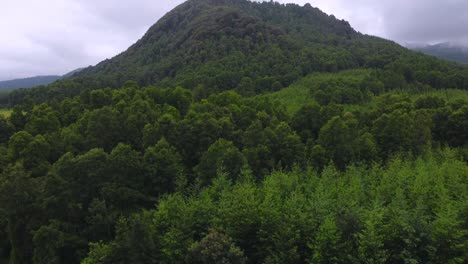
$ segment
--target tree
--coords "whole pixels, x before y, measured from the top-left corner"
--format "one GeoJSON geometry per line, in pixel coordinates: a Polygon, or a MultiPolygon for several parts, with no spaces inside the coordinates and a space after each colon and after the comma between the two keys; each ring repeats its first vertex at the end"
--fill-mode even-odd
{"type": "Polygon", "coordinates": [[[2,208],[0,215],[1,218],[5,217],[7,224],[6,228],[11,248],[10,253],[10,263],[24,264],[31,263],[33,250],[32,238],[31,233],[38,225],[42,216],[39,208],[40,198],[40,189],[42,184],[40,179],[31,178],[19,165],[6,168],[4,172],[0,176],[0,208],[2,208]]]}
{"type": "Polygon", "coordinates": [[[320,131],[318,142],[321,146],[323,146],[332,158],[334,162],[340,169],[344,169],[347,164],[354,159],[354,153],[353,144],[354,140],[353,133],[346,122],[340,117],[336,116],[330,120],[324,125],[320,131]]]}
{"type": "Polygon", "coordinates": [[[23,130],[26,123],[26,116],[22,108],[18,105],[16,105],[13,109],[13,110],[10,116],[10,120],[12,124],[17,131],[22,130],[23,130]]]}
{"type": "Polygon", "coordinates": [[[102,108],[89,113],[89,114],[83,116],[81,122],[83,122],[84,135],[86,135],[87,144],[89,148],[103,148],[107,151],[111,151],[116,144],[120,141],[121,123],[119,122],[118,113],[115,109],[107,106],[102,108]]]}
{"type": "Polygon", "coordinates": [[[33,135],[49,133],[58,131],[61,126],[58,116],[57,111],[53,110],[50,106],[44,103],[45,104],[38,105],[33,108],[31,113],[27,117],[27,122],[24,129],[33,135]]]}
{"type": "Polygon", "coordinates": [[[38,135],[29,143],[22,153],[22,158],[25,169],[30,170],[33,176],[42,176],[46,175],[49,169],[50,165],[49,161],[50,155],[52,150],[50,145],[42,135],[38,135]]]}
{"type": "Polygon", "coordinates": [[[96,208],[104,212],[100,214],[129,213],[142,206],[151,206],[154,202],[154,198],[148,197],[145,192],[149,186],[146,186],[145,169],[142,155],[130,146],[121,143],[117,147],[113,149],[109,156],[109,168],[110,180],[105,183],[100,191],[101,199],[96,205],[100,205],[96,208]]]}
{"type": "Polygon", "coordinates": [[[468,106],[464,106],[451,114],[448,120],[448,131],[447,131],[449,142],[452,146],[466,146],[468,143],[468,133],[465,132],[468,131],[468,106]]]}
{"type": "Polygon", "coordinates": [[[358,234],[359,240],[358,245],[359,256],[359,260],[363,263],[373,263],[377,264],[382,263],[387,263],[389,257],[389,253],[385,246],[384,241],[385,243],[384,225],[383,212],[379,209],[374,209],[366,214],[368,218],[364,221],[365,229],[358,234]]]}
{"type": "Polygon", "coordinates": [[[145,176],[144,185],[147,194],[156,196],[174,192],[178,187],[182,187],[185,183],[185,169],[183,165],[181,156],[173,146],[172,146],[163,138],[153,147],[149,147],[145,152],[143,159],[143,167],[145,176]]]}
{"type": "Polygon", "coordinates": [[[275,165],[278,165],[278,169],[290,169],[296,163],[300,164],[303,160],[304,147],[301,141],[299,136],[292,130],[286,122],[282,122],[277,125],[271,136],[270,141],[273,156],[275,165]]]}
{"type": "Polygon", "coordinates": [[[25,131],[21,131],[16,133],[10,138],[8,146],[8,153],[11,159],[15,160],[15,161],[20,159],[25,153],[24,152],[29,144],[35,139],[32,135],[25,131]]]}
{"type": "Polygon", "coordinates": [[[374,95],[378,95],[384,92],[384,84],[376,78],[372,76],[370,76],[363,79],[360,85],[360,89],[363,91],[369,91],[373,93],[374,95]]]}
{"type": "Polygon", "coordinates": [[[139,153],[130,146],[120,143],[113,149],[109,156],[109,172],[112,176],[112,182],[137,189],[140,189],[144,187],[142,180],[143,169],[142,158],[139,153]]]}
{"type": "Polygon", "coordinates": [[[412,141],[414,133],[413,125],[413,121],[410,115],[401,110],[396,110],[391,113],[383,115],[374,121],[372,132],[375,137],[379,147],[379,151],[384,157],[388,157],[398,151],[406,151],[412,149],[412,141]]]}
{"type": "Polygon", "coordinates": [[[210,146],[206,153],[204,153],[198,165],[193,169],[197,174],[198,178],[203,185],[207,185],[211,183],[211,180],[215,178],[221,170],[227,174],[229,178],[234,180],[238,178],[241,170],[245,164],[245,157],[233,143],[224,139],[220,139],[210,146]]]}
{"type": "Polygon", "coordinates": [[[0,116],[0,144],[6,143],[12,135],[14,132],[14,128],[12,124],[6,119],[5,118],[0,116]]]}
{"type": "Polygon", "coordinates": [[[42,264],[78,263],[79,256],[77,251],[73,252],[69,249],[83,248],[85,241],[76,235],[65,232],[63,230],[67,225],[53,219],[49,224],[43,225],[34,232],[33,240],[35,248],[34,247],[33,263],[42,264]]]}
{"type": "Polygon", "coordinates": [[[309,104],[301,108],[294,116],[292,120],[292,126],[298,133],[301,137],[303,141],[307,141],[309,139],[316,139],[323,124],[321,114],[321,108],[319,104],[313,103],[314,104],[309,104]]]}
{"type": "Polygon", "coordinates": [[[156,122],[153,124],[146,124],[143,130],[143,146],[146,148],[155,145],[161,138],[162,137],[159,124],[160,123],[156,122]]]}
{"type": "MultiPolygon", "coordinates": [[[[76,215],[83,217],[80,210],[86,210],[94,198],[99,196],[99,192],[104,184],[111,181],[111,176],[109,173],[109,155],[102,149],[93,149],[84,154],[76,156],[70,153],[63,155],[54,165],[55,177],[48,178],[47,195],[51,195],[55,199],[51,199],[51,208],[55,207],[62,208],[70,203],[69,209],[71,210],[70,215],[76,215]]],[[[68,218],[66,211],[60,212],[61,208],[53,213],[58,213],[61,217],[68,218]]]]}
{"type": "Polygon", "coordinates": [[[236,88],[236,90],[240,95],[245,96],[251,96],[255,95],[255,85],[251,78],[247,77],[243,77],[245,78],[242,78],[239,84],[236,88]]]}
{"type": "Polygon", "coordinates": [[[344,259],[342,259],[343,253],[339,245],[341,236],[340,231],[337,227],[334,219],[329,217],[320,225],[320,226],[314,242],[311,246],[313,251],[312,263],[322,264],[320,263],[344,263],[344,259]]]}
{"type": "Polygon", "coordinates": [[[414,103],[416,109],[432,109],[443,108],[446,104],[445,100],[439,97],[433,96],[424,96],[426,97],[421,97],[417,99],[414,103]]]}
{"type": "Polygon", "coordinates": [[[111,104],[112,100],[112,95],[111,97],[112,91],[109,89],[100,89],[98,90],[92,90],[89,95],[89,97],[91,109],[98,109],[110,104],[111,104]]]}
{"type": "Polygon", "coordinates": [[[247,262],[242,250],[235,245],[230,237],[223,233],[215,230],[211,228],[208,233],[200,242],[196,242],[190,247],[189,252],[189,256],[187,256],[187,262],[198,264],[209,264],[213,263],[226,264],[243,264],[247,262]]]}

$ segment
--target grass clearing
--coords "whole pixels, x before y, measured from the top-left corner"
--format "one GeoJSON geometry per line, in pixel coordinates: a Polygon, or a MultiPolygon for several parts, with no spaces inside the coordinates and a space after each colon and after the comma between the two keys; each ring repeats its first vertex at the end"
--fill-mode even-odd
{"type": "MultiPolygon", "coordinates": [[[[358,83],[371,74],[369,70],[362,69],[358,70],[353,70],[336,73],[315,73],[305,77],[289,86],[279,91],[267,94],[259,95],[258,97],[268,98],[273,101],[277,101],[284,105],[287,111],[291,116],[304,106],[315,101],[312,89],[313,90],[320,82],[331,80],[344,80],[349,83],[358,83]]],[[[436,96],[441,98],[449,103],[461,100],[468,102],[468,91],[455,89],[432,90],[424,91],[419,91],[409,89],[405,90],[395,90],[387,92],[378,96],[372,96],[371,100],[367,102],[362,102],[358,104],[347,104],[343,105],[345,110],[350,112],[359,111],[370,111],[378,106],[376,98],[390,94],[394,94],[407,95],[410,99],[414,101],[421,97],[428,96],[436,96]]]]}
{"type": "Polygon", "coordinates": [[[361,81],[370,74],[369,70],[362,69],[352,70],[335,73],[316,73],[309,75],[294,83],[288,87],[276,92],[262,95],[258,97],[266,97],[273,101],[279,101],[285,106],[289,114],[293,115],[303,106],[315,101],[312,90],[317,84],[326,81],[336,79],[345,79],[351,82],[359,82],[361,81]]]}
{"type": "Polygon", "coordinates": [[[6,118],[10,117],[12,112],[12,110],[10,109],[0,109],[0,116],[2,116],[6,118]]]}

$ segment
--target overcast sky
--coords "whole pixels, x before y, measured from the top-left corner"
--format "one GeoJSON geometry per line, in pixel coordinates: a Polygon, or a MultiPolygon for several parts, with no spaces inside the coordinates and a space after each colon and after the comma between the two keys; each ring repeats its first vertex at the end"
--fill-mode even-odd
{"type": "MultiPolygon", "coordinates": [[[[83,66],[93,65],[104,59],[112,57],[123,51],[141,37],[149,27],[183,0],[0,0],[0,80],[50,74],[62,74],[83,66]]],[[[281,3],[294,2],[302,5],[308,3],[321,9],[327,13],[350,22],[353,27],[360,32],[380,36],[403,43],[433,43],[447,41],[468,43],[468,0],[286,0],[280,0],[281,3]]]]}

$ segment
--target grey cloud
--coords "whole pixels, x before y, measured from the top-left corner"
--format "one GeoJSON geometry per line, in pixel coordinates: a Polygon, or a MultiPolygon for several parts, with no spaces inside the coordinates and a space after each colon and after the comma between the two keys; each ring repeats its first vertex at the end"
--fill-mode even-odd
{"type": "MultiPolygon", "coordinates": [[[[326,2],[332,2],[335,7],[336,12],[346,19],[350,21],[352,25],[364,32],[374,34],[394,40],[401,43],[428,43],[448,41],[449,42],[466,42],[468,39],[468,17],[466,14],[468,11],[468,1],[462,0],[383,0],[379,1],[371,0],[357,0],[353,1],[341,0],[329,0],[326,2]]],[[[316,2],[320,4],[326,1],[318,0],[316,2]]]]}
{"type": "Polygon", "coordinates": [[[466,15],[468,11],[468,1],[450,0],[441,1],[433,0],[422,0],[406,1],[398,0],[399,7],[407,7],[405,8],[385,9],[382,16],[387,17],[386,30],[389,37],[402,41],[411,42],[438,42],[442,41],[463,42],[468,40],[468,16],[466,15]]]}
{"type": "Polygon", "coordinates": [[[9,0],[2,4],[2,16],[0,16],[0,34],[3,38],[0,42],[0,80],[47,74],[63,74],[76,68],[95,64],[105,59],[116,55],[124,50],[142,36],[147,29],[172,8],[184,1],[182,0],[159,1],[151,0],[135,0],[131,1],[109,0],[24,0],[13,1],[9,0]]]}
{"type": "MultiPolygon", "coordinates": [[[[466,15],[468,11],[468,1],[464,0],[355,0],[351,1],[347,0],[314,0],[306,1],[304,0],[294,1],[300,4],[309,2],[314,6],[318,7],[330,14],[335,14],[338,18],[342,18],[347,20],[359,31],[384,37],[403,43],[411,42],[426,43],[447,41],[454,42],[468,42],[468,16],[466,15]]],[[[283,3],[289,1],[285,0],[279,0],[283,3]]]]}

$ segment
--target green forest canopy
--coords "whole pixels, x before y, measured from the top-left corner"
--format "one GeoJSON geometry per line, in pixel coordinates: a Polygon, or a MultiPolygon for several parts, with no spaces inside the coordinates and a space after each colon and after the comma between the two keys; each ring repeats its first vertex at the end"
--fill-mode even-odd
{"type": "Polygon", "coordinates": [[[108,263],[464,263],[468,257],[468,165],[468,108],[467,77],[465,68],[406,50],[391,42],[357,33],[347,24],[310,7],[228,0],[190,0],[170,13],[154,26],[143,39],[119,56],[53,85],[12,93],[10,103],[14,106],[9,116],[0,116],[0,256],[12,263],[83,263],[87,264],[108,263]],[[210,55],[203,51],[216,51],[210,55]]]}
{"type": "MultiPolygon", "coordinates": [[[[180,88],[164,89],[150,86],[142,88],[130,81],[123,88],[86,91],[80,96],[54,103],[26,104],[15,107],[9,118],[0,118],[0,169],[0,200],[4,230],[3,253],[18,263],[78,263],[87,256],[83,263],[151,263],[152,258],[167,263],[184,263],[191,254],[203,264],[213,261],[201,247],[211,247],[209,243],[228,248],[227,255],[244,263],[256,263],[296,259],[298,263],[317,263],[334,255],[339,263],[361,263],[363,258],[379,258],[385,263],[400,263],[406,260],[453,260],[456,264],[466,257],[466,176],[468,102],[463,100],[447,101],[441,96],[431,95],[413,97],[396,92],[368,96],[370,106],[349,111],[344,109],[351,106],[332,102],[322,105],[312,100],[291,115],[280,102],[266,97],[243,97],[231,90],[194,102],[192,91],[180,88]],[[296,181],[298,191],[306,189],[307,182],[321,181],[321,186],[300,195],[315,207],[302,207],[308,204],[284,205],[297,213],[273,217],[281,208],[262,209],[258,215],[252,214],[266,197],[287,203],[292,190],[285,185],[278,192],[263,186],[270,179],[283,186],[278,178],[296,181]],[[305,234],[307,222],[281,227],[284,217],[305,220],[310,209],[318,210],[314,232],[305,234]],[[262,197],[245,207],[235,199],[248,199],[247,194],[262,197]],[[359,200],[333,196],[348,193],[360,196],[359,200]],[[348,203],[356,203],[352,212],[342,211],[348,203]],[[285,234],[267,233],[265,225],[285,234]],[[180,217],[186,215],[187,226],[179,226],[180,217]],[[159,221],[161,211],[171,214],[159,221]],[[93,243],[92,250],[88,256],[88,243],[93,243]],[[225,222],[224,216],[239,222],[225,222]],[[395,196],[396,186],[404,188],[395,196]],[[349,187],[345,181],[358,181],[349,187]],[[172,200],[183,199],[187,205],[172,200]],[[273,223],[263,223],[269,216],[273,223]],[[331,202],[339,198],[344,204],[331,202]],[[381,251],[370,251],[376,245],[381,251]],[[170,209],[164,206],[185,206],[170,209]],[[324,200],[315,195],[330,197],[324,200]],[[158,221],[170,226],[159,226],[158,221]],[[144,244],[133,243],[133,238],[144,244]],[[412,244],[401,244],[400,239],[412,244]]],[[[345,74],[336,77],[346,83],[360,79],[343,80],[345,74]]],[[[361,91],[357,84],[349,93],[361,91]]],[[[316,96],[316,89],[311,86],[311,97],[316,96]]]]}

